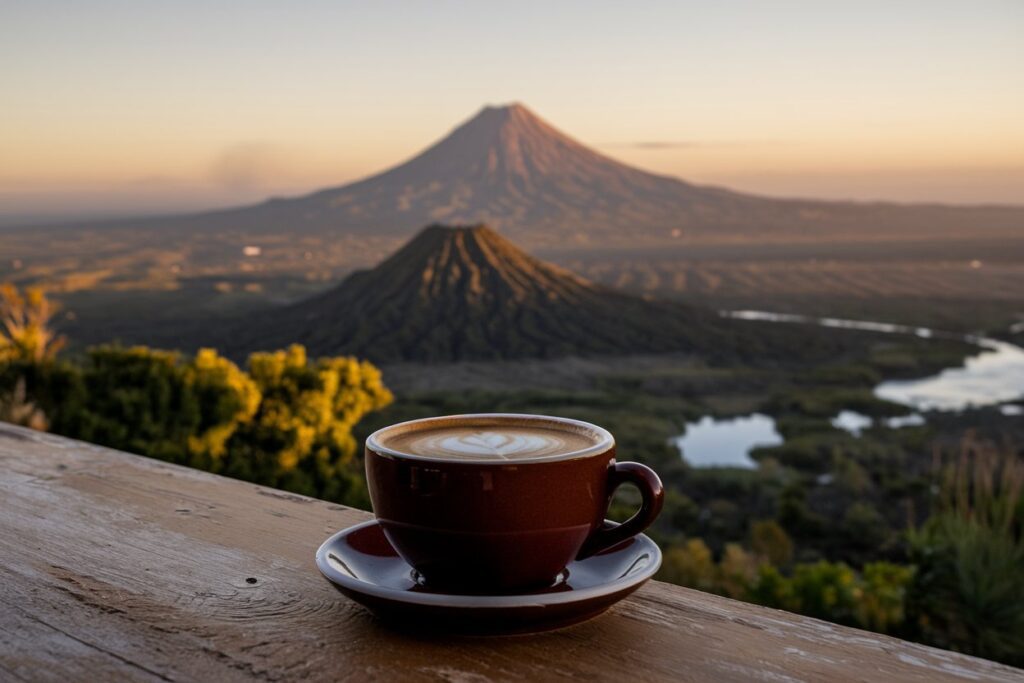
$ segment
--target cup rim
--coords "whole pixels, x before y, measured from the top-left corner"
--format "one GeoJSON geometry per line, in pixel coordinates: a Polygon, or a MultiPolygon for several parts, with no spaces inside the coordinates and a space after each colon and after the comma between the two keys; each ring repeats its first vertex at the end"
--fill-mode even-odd
{"type": "Polygon", "coordinates": [[[585,421],[562,417],[536,414],[502,413],[470,413],[423,418],[401,422],[378,429],[366,439],[365,448],[379,454],[398,458],[455,465],[488,466],[498,466],[521,465],[579,459],[603,454],[615,446],[615,440],[611,433],[601,427],[585,421]],[[513,420],[521,422],[541,422],[549,424],[553,423],[592,431],[600,440],[592,446],[561,454],[511,460],[497,459],[454,459],[409,453],[383,446],[378,439],[383,433],[398,430],[403,431],[434,422],[440,423],[455,420],[475,420],[513,420]]]}

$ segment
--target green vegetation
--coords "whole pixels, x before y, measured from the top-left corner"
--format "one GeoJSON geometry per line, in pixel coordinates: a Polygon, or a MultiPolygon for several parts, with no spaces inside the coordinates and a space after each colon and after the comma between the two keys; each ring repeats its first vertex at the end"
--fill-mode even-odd
{"type": "Polygon", "coordinates": [[[989,451],[979,451],[965,447],[956,463],[947,465],[943,472],[943,495],[936,512],[921,527],[910,534],[911,558],[917,567],[918,576],[909,604],[917,637],[937,645],[1015,664],[1024,665],[1024,495],[1024,465],[1017,459],[989,451]]]}
{"type": "Polygon", "coordinates": [[[62,337],[54,333],[50,323],[59,307],[51,302],[40,288],[26,288],[23,293],[9,283],[0,286],[0,362],[38,362],[53,359],[66,342],[62,337]]]}
{"type": "MultiPolygon", "coordinates": [[[[243,368],[207,348],[191,355],[139,347],[99,346],[70,361],[55,356],[59,342],[48,332],[51,311],[42,296],[8,291],[0,310],[0,418],[179,463],[364,508],[368,505],[357,446],[372,430],[397,421],[440,414],[493,411],[559,414],[602,424],[617,436],[619,458],[650,463],[667,483],[666,510],[650,533],[666,552],[660,578],[691,587],[1016,664],[1024,664],[1024,467],[1021,463],[1024,425],[993,410],[931,416],[927,426],[898,429],[872,427],[856,438],[831,426],[828,419],[842,406],[880,417],[899,413],[897,407],[874,398],[869,388],[883,376],[929,373],[965,350],[959,343],[916,341],[874,343],[858,356],[845,355],[819,367],[707,367],[690,362],[673,366],[635,365],[581,382],[586,388],[404,392],[395,402],[374,366],[352,358],[308,359],[302,347],[251,355],[243,368]],[[755,410],[772,414],[786,442],[755,451],[758,469],[690,468],[669,440],[703,414],[735,414],[755,410]]],[[[636,492],[626,488],[616,498],[609,516],[623,520],[637,506],[636,492]]]]}
{"type": "MultiPolygon", "coordinates": [[[[911,339],[907,348],[886,341],[863,356],[795,375],[789,371],[679,367],[602,376],[588,390],[442,391],[407,393],[357,426],[359,436],[398,420],[471,411],[537,412],[575,417],[607,426],[617,437],[619,458],[646,462],[657,470],[668,487],[664,512],[650,532],[665,552],[660,579],[740,599],[1017,664],[1020,649],[1024,564],[1020,557],[1024,504],[1019,487],[999,484],[1001,523],[982,526],[968,520],[978,516],[948,502],[964,481],[983,481],[985,472],[965,471],[956,485],[947,470],[955,455],[969,462],[991,461],[994,472],[1019,471],[1024,426],[991,410],[932,417],[926,426],[895,429],[875,426],[857,437],[832,427],[828,418],[839,410],[836,395],[865,397],[860,409],[881,417],[905,411],[874,398],[869,388],[884,375],[878,366],[898,354],[913,357],[919,342],[911,339]],[[772,414],[787,440],[782,446],[756,450],[758,469],[690,468],[669,441],[689,422],[719,406],[731,406],[738,412],[760,410],[772,414]],[[759,403],[747,397],[768,396],[759,403]]],[[[934,372],[933,360],[964,351],[957,343],[917,358],[915,373],[934,372]]],[[[636,493],[628,489],[618,495],[609,516],[624,520],[637,505],[636,493]]],[[[984,498],[971,490],[970,501],[984,498]]]]}
{"type": "Polygon", "coordinates": [[[54,358],[55,339],[47,333],[51,313],[42,294],[30,292],[23,297],[7,289],[1,303],[0,349],[9,350],[0,368],[0,418],[100,444],[267,485],[364,507],[369,504],[352,429],[365,415],[390,403],[393,395],[384,387],[378,368],[348,356],[310,361],[301,345],[281,351],[251,354],[245,371],[208,348],[192,356],[140,347],[103,346],[91,348],[77,364],[54,358]]]}

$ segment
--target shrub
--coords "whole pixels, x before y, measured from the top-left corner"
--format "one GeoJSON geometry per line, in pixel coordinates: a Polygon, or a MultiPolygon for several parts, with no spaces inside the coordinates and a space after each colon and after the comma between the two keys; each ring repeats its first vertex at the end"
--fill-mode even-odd
{"type": "Polygon", "coordinates": [[[912,554],[917,570],[910,597],[909,611],[918,637],[932,644],[1017,665],[1024,664],[1024,542],[1022,536],[1024,469],[1014,453],[985,447],[968,437],[962,445],[958,462],[944,466],[941,471],[942,495],[939,511],[910,535],[912,554]]]}
{"type": "Polygon", "coordinates": [[[793,554],[793,543],[783,528],[775,520],[763,520],[752,523],[750,533],[750,545],[753,552],[774,566],[779,567],[786,566],[791,562],[793,554]]]}
{"type": "Polygon", "coordinates": [[[60,308],[49,300],[40,288],[30,287],[21,292],[11,283],[0,285],[0,362],[37,362],[54,358],[65,342],[64,338],[54,332],[50,325],[51,319],[60,308]]]}

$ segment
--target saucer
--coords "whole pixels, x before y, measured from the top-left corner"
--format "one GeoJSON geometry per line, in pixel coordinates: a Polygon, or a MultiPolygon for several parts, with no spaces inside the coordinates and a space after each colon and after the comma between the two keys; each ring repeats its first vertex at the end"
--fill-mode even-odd
{"type": "Polygon", "coordinates": [[[570,563],[553,585],[542,589],[512,594],[457,594],[432,589],[420,583],[416,571],[400,557],[385,536],[378,522],[373,520],[340,531],[325,541],[318,550],[316,557],[318,569],[343,594],[364,606],[383,620],[411,630],[437,630],[476,635],[495,635],[539,632],[563,627],[592,618],[636,590],[655,574],[661,563],[661,551],[649,537],[641,534],[596,555],[570,563]]]}

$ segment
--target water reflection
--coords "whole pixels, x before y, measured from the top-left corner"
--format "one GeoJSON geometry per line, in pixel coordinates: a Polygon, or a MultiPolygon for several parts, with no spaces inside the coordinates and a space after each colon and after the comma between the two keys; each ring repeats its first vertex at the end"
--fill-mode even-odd
{"type": "Polygon", "coordinates": [[[989,339],[982,339],[978,341],[985,349],[981,354],[967,358],[963,367],[948,368],[934,376],[917,380],[892,381],[884,382],[875,388],[875,396],[921,410],[947,411],[994,405],[1021,397],[1024,393],[1024,350],[1010,343],[989,339]]]}
{"type": "Polygon", "coordinates": [[[960,339],[982,347],[981,353],[966,359],[965,366],[945,369],[936,375],[921,379],[883,382],[875,388],[874,394],[880,398],[907,406],[917,411],[937,410],[942,411],[962,410],[971,407],[990,406],[1024,397],[1024,349],[1013,344],[990,338],[942,333],[926,328],[884,323],[744,310],[722,312],[723,316],[744,320],[772,322],[816,324],[827,327],[897,334],[906,334],[924,338],[939,337],[960,339]]]}
{"type": "MultiPolygon", "coordinates": [[[[831,420],[832,426],[846,431],[855,436],[860,436],[863,431],[873,426],[876,422],[873,418],[851,410],[843,410],[831,420]]],[[[920,426],[925,424],[926,420],[921,414],[911,412],[911,414],[880,419],[878,423],[893,429],[911,426],[920,426]]]]}
{"type": "Polygon", "coordinates": [[[872,418],[850,410],[843,410],[830,421],[833,427],[844,430],[855,436],[859,436],[863,430],[872,426],[873,422],[872,418]]]}
{"type": "Polygon", "coordinates": [[[697,422],[687,424],[685,433],[674,440],[685,460],[694,467],[724,467],[757,468],[757,463],[748,456],[753,447],[779,445],[783,443],[783,439],[776,429],[775,421],[769,416],[756,413],[748,416],[719,420],[706,416],[697,422]]]}

